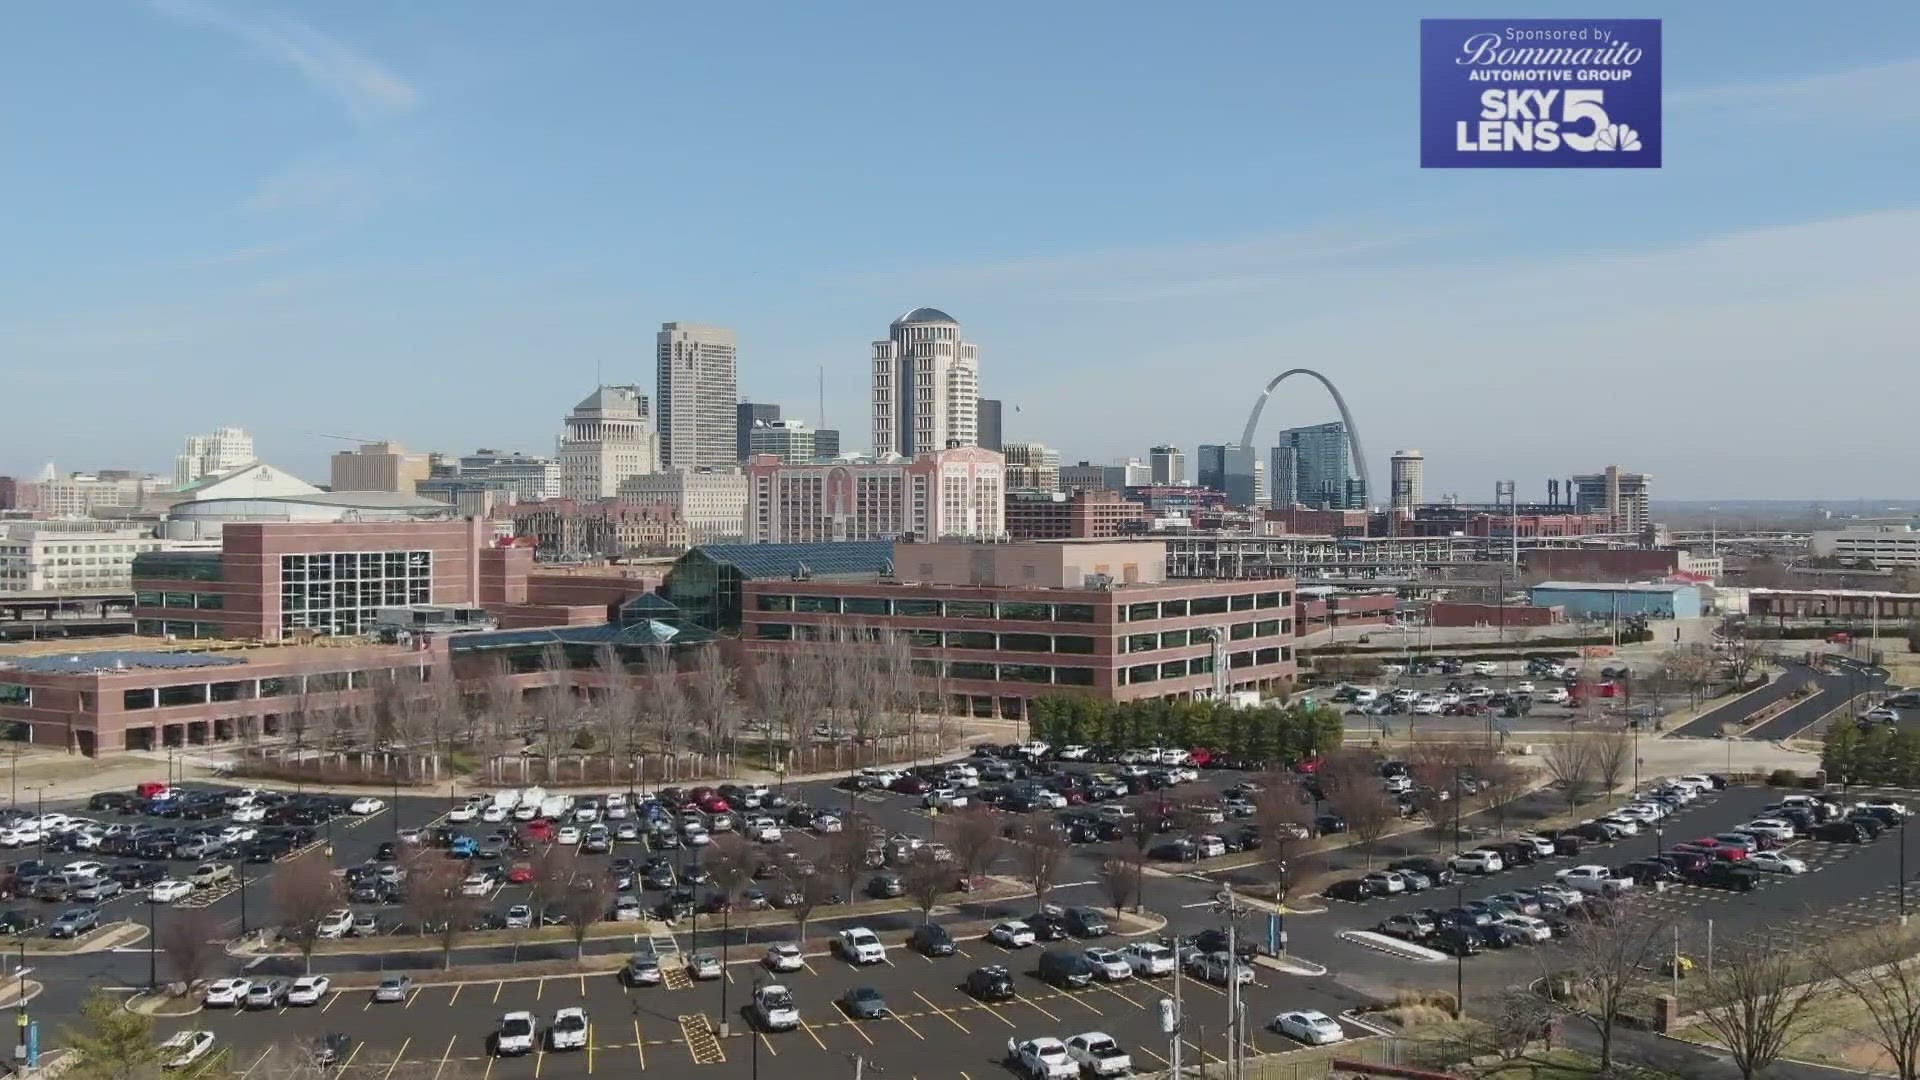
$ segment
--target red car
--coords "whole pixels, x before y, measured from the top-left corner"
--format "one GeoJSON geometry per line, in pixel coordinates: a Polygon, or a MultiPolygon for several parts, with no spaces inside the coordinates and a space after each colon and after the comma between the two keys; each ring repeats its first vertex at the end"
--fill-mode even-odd
{"type": "Polygon", "coordinates": [[[709,794],[697,800],[699,809],[709,814],[726,813],[730,811],[730,805],[727,800],[716,794],[709,794]]]}
{"type": "Polygon", "coordinates": [[[924,777],[909,774],[900,777],[891,783],[890,789],[897,793],[913,795],[923,794],[933,786],[924,777]]]}
{"type": "Polygon", "coordinates": [[[506,874],[507,881],[514,884],[524,884],[532,881],[534,877],[534,869],[530,863],[521,862],[513,864],[506,874]]]}
{"type": "Polygon", "coordinates": [[[1196,747],[1189,751],[1190,760],[1196,768],[1203,768],[1208,767],[1215,753],[1210,748],[1196,747]]]}
{"type": "Polygon", "coordinates": [[[551,841],[553,834],[553,828],[552,823],[544,819],[536,819],[527,823],[525,827],[525,833],[530,840],[546,842],[551,841]]]}

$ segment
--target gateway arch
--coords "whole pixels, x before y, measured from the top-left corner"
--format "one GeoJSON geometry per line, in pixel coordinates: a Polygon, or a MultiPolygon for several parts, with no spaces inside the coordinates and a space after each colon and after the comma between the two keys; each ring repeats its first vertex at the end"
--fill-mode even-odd
{"type": "Polygon", "coordinates": [[[1332,397],[1345,428],[1352,467],[1361,487],[1363,503],[1370,492],[1370,478],[1359,433],[1349,409],[1338,389],[1322,374],[1312,369],[1294,368],[1283,372],[1270,381],[1254,404],[1244,430],[1240,445],[1250,453],[1255,445],[1256,428],[1265,404],[1275,389],[1291,376],[1306,375],[1318,381],[1332,397]]]}

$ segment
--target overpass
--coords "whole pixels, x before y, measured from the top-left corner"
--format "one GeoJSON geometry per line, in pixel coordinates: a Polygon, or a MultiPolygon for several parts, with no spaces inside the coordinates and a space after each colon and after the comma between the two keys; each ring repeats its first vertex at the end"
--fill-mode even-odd
{"type": "Polygon", "coordinates": [[[0,639],[9,640],[61,637],[88,637],[133,633],[135,626],[132,614],[134,592],[128,590],[101,590],[18,592],[0,593],[0,639]]]}

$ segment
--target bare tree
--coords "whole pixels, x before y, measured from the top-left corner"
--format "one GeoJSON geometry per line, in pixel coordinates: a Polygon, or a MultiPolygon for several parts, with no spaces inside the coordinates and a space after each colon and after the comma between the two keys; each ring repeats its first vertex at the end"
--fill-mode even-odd
{"type": "Polygon", "coordinates": [[[1379,785],[1359,785],[1348,788],[1334,800],[1333,804],[1347,823],[1348,831],[1355,839],[1366,858],[1366,865],[1370,868],[1375,854],[1373,845],[1399,817],[1398,804],[1379,785]]]}
{"type": "Polygon", "coordinates": [[[699,649],[686,681],[688,702],[693,718],[704,732],[703,749],[706,754],[717,756],[724,752],[730,740],[737,703],[734,671],[720,656],[717,645],[709,645],[699,649]]]}
{"type": "Polygon", "coordinates": [[[1712,653],[1697,645],[1673,649],[1665,655],[1662,664],[1662,669],[1669,680],[1688,689],[1692,706],[1698,707],[1703,699],[1705,688],[1712,682],[1717,664],[1712,653]]]}
{"type": "Polygon", "coordinates": [[[1798,1039],[1808,1032],[1814,1018],[1809,1009],[1817,995],[1832,988],[1811,977],[1798,958],[1765,933],[1757,933],[1718,949],[1712,969],[1707,976],[1699,1015],[1701,1023],[1717,1036],[1746,1080],[1769,1068],[1798,1039]]]}
{"type": "Polygon", "coordinates": [[[923,924],[930,920],[931,911],[939,902],[940,898],[953,890],[956,880],[951,865],[934,859],[931,854],[922,849],[902,868],[901,879],[905,894],[913,899],[921,911],[923,924]]]}
{"type": "Polygon", "coordinates": [[[1576,735],[1547,743],[1542,755],[1542,763],[1548,775],[1564,792],[1570,809],[1576,807],[1589,793],[1595,781],[1597,767],[1595,746],[1591,736],[1576,735]]]}
{"type": "Polygon", "coordinates": [[[1624,776],[1628,774],[1633,758],[1632,740],[1624,729],[1592,733],[1591,737],[1593,773],[1597,776],[1601,790],[1610,804],[1613,793],[1624,776]]]}
{"type": "Polygon", "coordinates": [[[1920,966],[1911,962],[1914,938],[1910,931],[1887,923],[1840,942],[1820,956],[1821,971],[1829,983],[1859,1005],[1868,1018],[1854,1030],[1886,1054],[1899,1080],[1920,1080],[1920,966]]]}
{"type": "Polygon", "coordinates": [[[1509,987],[1499,993],[1492,1008],[1475,1010],[1480,1023],[1454,1026],[1440,1038],[1450,1060],[1464,1060],[1491,1055],[1503,1062],[1537,1061],[1542,1066],[1554,1065],[1548,1058],[1532,1058],[1533,1046],[1548,1037],[1552,1023],[1559,1011],[1553,1003],[1526,987],[1509,987]]]}
{"type": "Polygon", "coordinates": [[[583,958],[585,941],[593,928],[607,917],[614,892],[611,879],[608,875],[591,876],[582,874],[575,877],[558,902],[559,910],[566,920],[569,931],[576,945],[576,959],[583,958]]]}
{"type": "Polygon", "coordinates": [[[793,721],[793,711],[797,704],[797,673],[794,662],[788,656],[749,652],[749,665],[746,672],[746,703],[750,714],[760,727],[764,742],[765,768],[776,769],[781,764],[776,751],[776,741],[781,739],[784,727],[793,721]]]}
{"type": "Polygon", "coordinates": [[[1100,878],[1116,918],[1138,894],[1142,869],[1127,858],[1110,858],[1101,863],[1100,878]]]}
{"type": "Polygon", "coordinates": [[[1300,802],[1289,783],[1286,787],[1269,786],[1261,791],[1255,801],[1254,825],[1261,842],[1259,853],[1262,861],[1276,877],[1276,900],[1284,902],[1290,891],[1293,879],[1300,868],[1295,865],[1298,854],[1305,850],[1312,836],[1310,808],[1300,802]]]}
{"type": "Polygon", "coordinates": [[[534,911],[536,923],[544,921],[550,909],[560,904],[570,889],[579,869],[578,858],[575,849],[555,844],[541,851],[532,862],[533,877],[529,885],[529,902],[534,911]]]}
{"type": "Polygon", "coordinates": [[[826,845],[825,864],[841,887],[840,896],[849,901],[855,894],[855,889],[859,876],[869,868],[869,851],[881,838],[879,830],[869,818],[862,814],[850,814],[845,818],[840,832],[829,834],[826,845]]]}
{"type": "Polygon", "coordinates": [[[593,748],[608,755],[610,763],[609,776],[617,775],[617,765],[631,765],[637,751],[635,720],[639,711],[639,695],[618,648],[610,644],[597,649],[595,659],[595,676],[601,687],[591,715],[590,730],[594,733],[593,748]]]}
{"type": "Polygon", "coordinates": [[[985,876],[1004,854],[1006,845],[1000,830],[999,815],[983,806],[972,805],[940,815],[935,829],[956,857],[962,871],[971,883],[985,876]]]}
{"type": "Polygon", "coordinates": [[[1534,774],[1531,769],[1506,761],[1495,761],[1479,769],[1477,778],[1481,786],[1480,800],[1493,816],[1500,835],[1504,836],[1507,830],[1509,809],[1532,787],[1534,774]]]}
{"type": "Polygon", "coordinates": [[[809,919],[816,908],[831,901],[833,892],[831,883],[818,873],[791,875],[786,880],[790,901],[788,909],[796,922],[796,939],[804,946],[809,919]]]}
{"type": "Polygon", "coordinates": [[[525,724],[523,694],[512,672],[510,663],[505,656],[496,656],[489,664],[483,681],[481,714],[479,728],[486,738],[498,741],[517,737],[525,724]]]}
{"type": "Polygon", "coordinates": [[[202,981],[224,952],[224,946],[215,938],[219,928],[206,909],[178,909],[170,914],[159,935],[158,947],[166,956],[169,967],[186,992],[202,981]]]}
{"type": "Polygon", "coordinates": [[[463,866],[456,861],[427,855],[412,860],[406,884],[406,907],[420,934],[432,934],[442,948],[444,968],[450,968],[452,953],[461,935],[471,928],[480,907],[480,899],[463,895],[462,884],[466,875],[463,866]]]}
{"type": "Polygon", "coordinates": [[[649,647],[644,653],[643,665],[647,686],[644,698],[652,743],[662,754],[672,752],[676,745],[676,733],[687,725],[690,715],[688,696],[669,646],[649,647]]]}
{"type": "Polygon", "coordinates": [[[1015,854],[1024,881],[1034,891],[1037,904],[1045,905],[1049,893],[1057,882],[1068,856],[1069,846],[1065,836],[1051,819],[1026,823],[1016,837],[1015,854]]]}
{"type": "Polygon", "coordinates": [[[320,925],[328,915],[344,906],[340,879],[336,878],[326,860],[310,853],[285,865],[273,876],[275,904],[284,936],[291,940],[301,952],[307,972],[311,974],[311,958],[318,941],[320,925]]]}
{"type": "Polygon", "coordinates": [[[1543,961],[1561,967],[1559,972],[1549,972],[1549,979],[1564,978],[1568,985],[1563,988],[1581,1005],[1568,1014],[1591,1025],[1600,1043],[1599,1073],[1606,1075],[1612,1072],[1614,1027],[1625,1003],[1653,979],[1673,933],[1672,924],[1657,910],[1617,903],[1606,909],[1609,914],[1575,920],[1558,953],[1541,952],[1543,961]]]}
{"type": "Polygon", "coordinates": [[[760,862],[760,855],[751,842],[737,832],[730,831],[714,835],[711,842],[701,857],[701,864],[708,872],[713,890],[731,904],[751,879],[753,872],[760,862]]]}

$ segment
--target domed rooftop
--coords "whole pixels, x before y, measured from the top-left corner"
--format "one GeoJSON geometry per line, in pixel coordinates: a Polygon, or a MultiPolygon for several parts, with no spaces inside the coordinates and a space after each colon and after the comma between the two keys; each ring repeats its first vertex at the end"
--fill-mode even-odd
{"type": "Polygon", "coordinates": [[[929,307],[922,307],[913,309],[896,319],[892,325],[936,323],[948,323],[958,325],[957,320],[950,315],[941,310],[929,307]]]}

